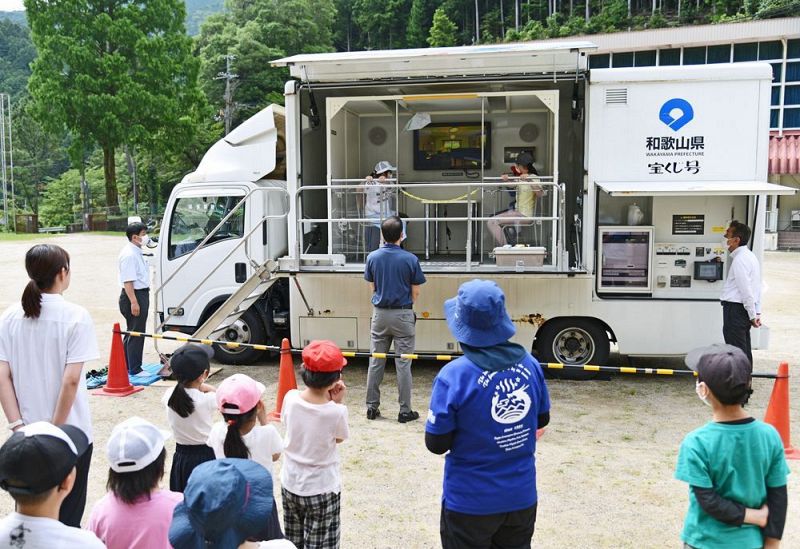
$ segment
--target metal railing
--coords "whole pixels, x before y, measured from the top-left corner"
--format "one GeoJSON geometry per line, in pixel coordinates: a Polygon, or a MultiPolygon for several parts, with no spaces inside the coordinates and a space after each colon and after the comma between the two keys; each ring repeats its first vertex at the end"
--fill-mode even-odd
{"type": "Polygon", "coordinates": [[[444,204],[456,202],[467,204],[466,216],[438,216],[404,217],[403,222],[448,222],[461,221],[466,222],[466,270],[471,269],[473,250],[473,222],[485,222],[494,219],[494,215],[472,215],[472,204],[482,205],[486,203],[486,195],[502,190],[517,190],[522,187],[534,185],[552,191],[551,211],[558,214],[538,216],[522,216],[511,218],[504,224],[527,224],[550,222],[553,227],[550,237],[551,264],[556,267],[562,267],[565,244],[564,237],[565,185],[553,182],[551,177],[542,176],[535,179],[510,178],[506,181],[499,178],[485,178],[481,181],[467,181],[397,184],[397,179],[386,179],[381,182],[374,180],[367,186],[364,179],[335,179],[332,184],[306,185],[298,189],[295,195],[296,227],[295,251],[298,262],[303,254],[303,237],[305,227],[314,224],[322,224],[328,227],[328,253],[336,253],[333,249],[333,225],[337,223],[376,223],[376,218],[358,217],[333,217],[332,193],[353,192],[364,195],[368,190],[387,191],[401,193],[414,199],[444,204]],[[303,210],[303,196],[315,192],[325,192],[327,196],[329,218],[303,218],[300,214],[303,210]],[[459,196],[447,198],[425,198],[416,194],[416,190],[440,190],[462,189],[466,192],[457,191],[459,196]]]}

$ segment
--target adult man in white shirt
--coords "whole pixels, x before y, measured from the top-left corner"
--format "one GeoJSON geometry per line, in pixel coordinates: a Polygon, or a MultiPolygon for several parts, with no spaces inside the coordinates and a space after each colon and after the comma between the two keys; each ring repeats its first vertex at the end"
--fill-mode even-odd
{"type": "Polygon", "coordinates": [[[725,233],[726,244],[730,253],[731,262],[720,299],[723,309],[723,334],[725,342],[741,349],[748,357],[752,366],[752,360],[750,328],[761,326],[761,273],[758,259],[748,247],[751,231],[747,225],[733,220],[725,233]]]}
{"type": "MultiPolygon", "coordinates": [[[[149,291],[150,279],[149,270],[143,256],[141,248],[149,242],[146,225],[140,222],[135,222],[128,225],[126,229],[126,235],[128,242],[119,254],[119,279],[122,289],[119,301],[120,311],[125,318],[128,331],[145,332],[149,305],[149,291]]],[[[129,374],[134,375],[142,371],[142,361],[144,338],[140,337],[133,337],[126,335],[123,340],[129,374]]]]}

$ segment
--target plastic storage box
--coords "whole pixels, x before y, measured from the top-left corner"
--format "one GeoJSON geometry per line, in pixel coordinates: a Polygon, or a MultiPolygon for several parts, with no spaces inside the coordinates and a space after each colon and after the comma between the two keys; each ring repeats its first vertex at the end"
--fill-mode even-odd
{"type": "Polygon", "coordinates": [[[546,254],[546,247],[518,246],[513,247],[498,247],[494,248],[494,252],[496,259],[496,265],[500,266],[520,268],[533,267],[539,267],[543,265],[546,254]]]}

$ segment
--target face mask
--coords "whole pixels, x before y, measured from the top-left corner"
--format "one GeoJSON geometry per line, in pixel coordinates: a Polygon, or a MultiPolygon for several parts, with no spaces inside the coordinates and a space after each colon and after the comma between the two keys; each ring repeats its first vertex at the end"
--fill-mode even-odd
{"type": "Polygon", "coordinates": [[[700,387],[700,383],[698,380],[696,383],[696,393],[699,399],[705,404],[710,407],[711,405],[706,396],[704,396],[701,392],[700,387]]]}
{"type": "Polygon", "coordinates": [[[141,237],[141,246],[146,246],[148,245],[150,241],[150,237],[147,235],[145,235],[141,237]]]}

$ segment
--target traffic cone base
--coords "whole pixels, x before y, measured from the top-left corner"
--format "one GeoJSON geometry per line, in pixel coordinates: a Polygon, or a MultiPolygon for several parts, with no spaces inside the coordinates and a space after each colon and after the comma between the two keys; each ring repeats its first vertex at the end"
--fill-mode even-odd
{"type": "Polygon", "coordinates": [[[297,384],[293,361],[290,350],[289,340],[285,337],[282,341],[280,355],[280,365],[278,387],[276,402],[276,408],[267,415],[270,421],[279,421],[281,417],[281,413],[284,397],[289,390],[297,389],[297,384]]]}
{"type": "Polygon", "coordinates": [[[770,398],[764,419],[765,422],[773,426],[778,432],[781,438],[785,452],[786,459],[800,459],[800,450],[791,447],[790,432],[789,380],[788,363],[783,362],[779,364],[777,375],[770,398]]]}
{"type": "Polygon", "coordinates": [[[129,378],[124,348],[120,331],[120,325],[116,322],[113,328],[112,341],[109,362],[107,382],[103,388],[93,390],[91,393],[98,396],[105,396],[124,397],[143,390],[143,387],[137,387],[132,385],[129,378]]]}

